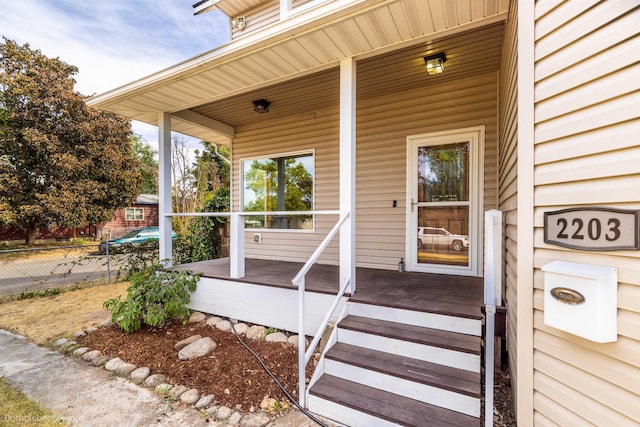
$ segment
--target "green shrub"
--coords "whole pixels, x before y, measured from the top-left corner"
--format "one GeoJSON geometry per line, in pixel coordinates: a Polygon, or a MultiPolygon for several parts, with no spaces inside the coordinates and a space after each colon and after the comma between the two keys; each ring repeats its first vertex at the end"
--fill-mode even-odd
{"type": "Polygon", "coordinates": [[[127,290],[127,298],[123,301],[120,297],[109,299],[104,303],[104,307],[111,310],[112,322],[128,333],[134,332],[140,329],[142,323],[155,327],[161,325],[167,319],[182,319],[185,323],[188,319],[189,313],[188,305],[190,298],[190,293],[195,291],[199,275],[186,271],[163,270],[162,264],[154,264],[140,271],[134,272],[130,278],[131,285],[127,290]]]}

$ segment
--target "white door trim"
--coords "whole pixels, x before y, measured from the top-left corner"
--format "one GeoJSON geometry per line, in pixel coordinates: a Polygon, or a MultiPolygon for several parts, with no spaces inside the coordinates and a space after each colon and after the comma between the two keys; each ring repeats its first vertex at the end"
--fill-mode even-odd
{"type": "Polygon", "coordinates": [[[484,148],[485,126],[467,128],[408,136],[407,140],[406,159],[407,170],[406,183],[406,230],[405,257],[408,271],[412,271],[471,276],[482,276],[482,250],[483,222],[481,217],[484,204],[484,148]],[[471,141],[470,183],[469,254],[469,266],[459,266],[418,263],[417,252],[418,239],[417,234],[417,214],[412,213],[412,200],[417,200],[417,161],[415,154],[419,145],[437,145],[464,141],[465,140],[471,141]]]}

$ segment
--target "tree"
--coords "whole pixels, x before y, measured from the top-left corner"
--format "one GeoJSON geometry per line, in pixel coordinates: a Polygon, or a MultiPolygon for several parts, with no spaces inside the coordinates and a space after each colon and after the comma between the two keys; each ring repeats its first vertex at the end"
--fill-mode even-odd
{"type": "Polygon", "coordinates": [[[74,91],[76,68],[60,60],[46,57],[40,51],[30,49],[28,43],[22,46],[4,37],[0,49],[0,154],[6,161],[0,162],[0,205],[2,209],[1,220],[8,225],[15,225],[27,231],[27,244],[34,244],[36,228],[53,225],[71,227],[102,223],[112,218],[116,208],[127,206],[134,202],[141,184],[140,163],[132,154],[130,123],[122,117],[90,108],[84,102],[84,97],[74,91]]]}
{"type": "Polygon", "coordinates": [[[132,148],[134,156],[140,161],[141,165],[140,172],[144,181],[139,189],[140,194],[157,194],[158,190],[158,163],[156,159],[157,151],[153,149],[150,145],[146,144],[140,135],[134,134],[131,138],[132,148]]]}

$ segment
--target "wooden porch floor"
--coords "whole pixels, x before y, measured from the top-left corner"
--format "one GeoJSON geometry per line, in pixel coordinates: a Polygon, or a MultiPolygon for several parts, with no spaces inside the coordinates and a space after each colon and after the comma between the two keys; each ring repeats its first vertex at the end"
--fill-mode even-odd
{"type": "MultiPolygon", "coordinates": [[[[483,278],[473,277],[407,272],[400,273],[395,271],[364,268],[356,268],[357,287],[355,295],[351,297],[351,301],[426,312],[459,316],[469,318],[480,319],[483,300],[483,278]]],[[[302,263],[269,260],[245,259],[245,278],[232,280],[229,276],[229,258],[213,260],[184,264],[173,268],[180,270],[189,270],[199,273],[204,277],[291,289],[295,289],[291,281],[302,267],[302,263]]],[[[306,277],[306,290],[312,292],[336,294],[338,290],[338,281],[339,273],[338,266],[315,264],[306,277]]]]}

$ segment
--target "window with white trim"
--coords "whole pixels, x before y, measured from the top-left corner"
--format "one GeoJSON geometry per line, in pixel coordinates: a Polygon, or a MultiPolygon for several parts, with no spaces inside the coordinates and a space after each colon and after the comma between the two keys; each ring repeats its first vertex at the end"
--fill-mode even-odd
{"type": "Polygon", "coordinates": [[[144,209],[142,208],[126,208],[125,211],[125,220],[132,221],[144,220],[144,209]]]}
{"type": "Polygon", "coordinates": [[[309,214],[289,215],[271,215],[267,212],[281,212],[290,211],[301,212],[314,210],[314,152],[305,152],[251,159],[241,160],[242,180],[242,195],[243,211],[248,212],[266,212],[264,214],[246,217],[244,225],[248,228],[290,230],[313,230],[313,215],[309,214]]]}

